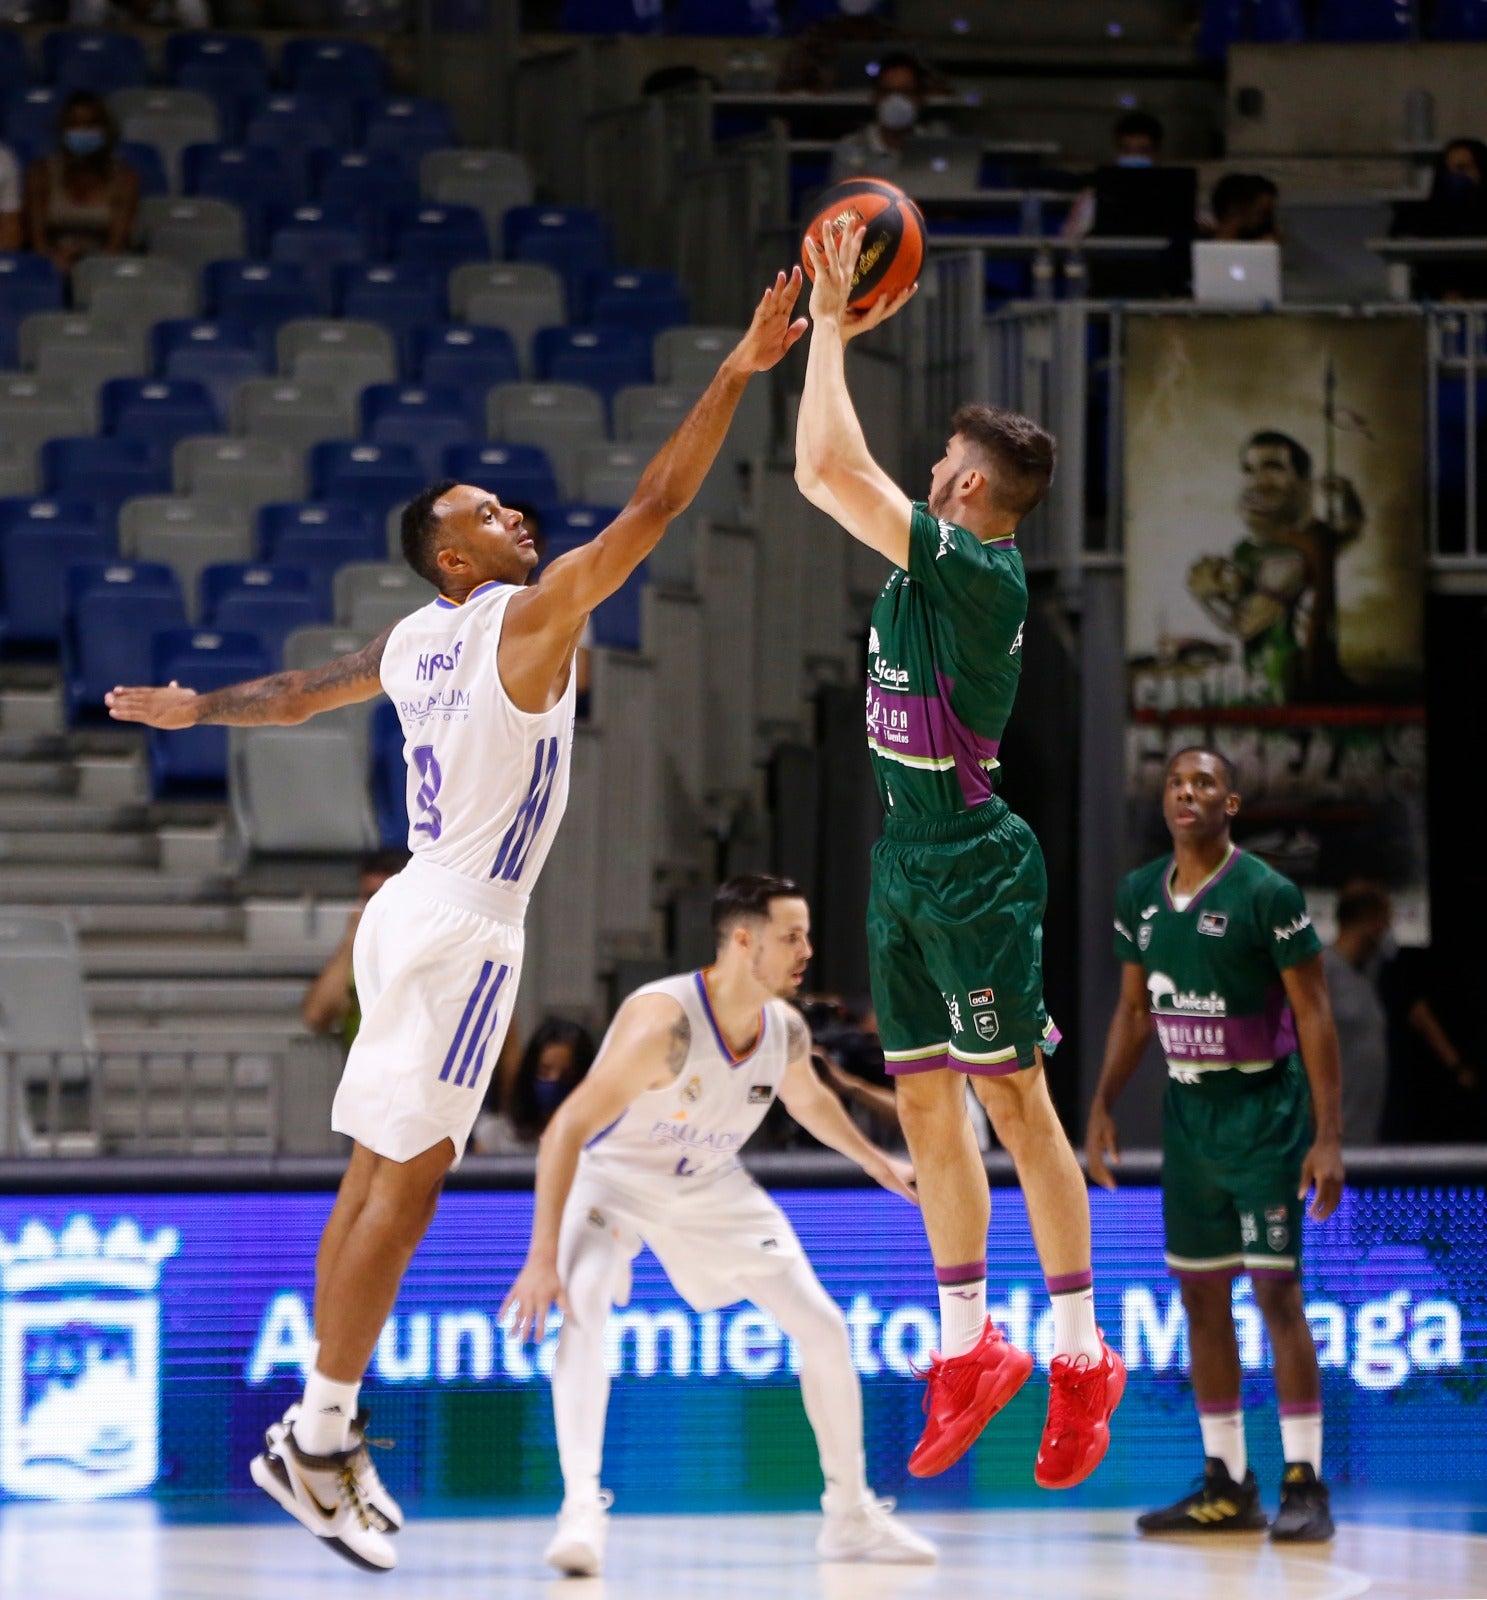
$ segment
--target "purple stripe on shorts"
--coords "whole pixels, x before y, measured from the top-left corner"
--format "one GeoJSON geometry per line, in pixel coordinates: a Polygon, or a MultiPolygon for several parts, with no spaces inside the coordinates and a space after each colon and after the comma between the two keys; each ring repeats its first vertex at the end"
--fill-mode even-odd
{"type": "Polygon", "coordinates": [[[1092,1287],[1093,1277],[1091,1268],[1076,1272],[1046,1277],[1046,1285],[1051,1296],[1082,1291],[1092,1287]]]}
{"type": "Polygon", "coordinates": [[[1281,1416],[1316,1416],[1321,1414],[1323,1408],[1321,1400],[1292,1403],[1280,1403],[1279,1412],[1281,1416]]]}
{"type": "Polygon", "coordinates": [[[1244,1274],[1247,1270],[1242,1263],[1200,1269],[1180,1268],[1169,1266],[1169,1272],[1179,1280],[1188,1279],[1204,1280],[1231,1279],[1244,1274]]]}
{"type": "Polygon", "coordinates": [[[947,1266],[935,1266],[936,1283],[943,1286],[950,1286],[983,1281],[986,1277],[986,1257],[975,1261],[947,1266]]]}
{"type": "Polygon", "coordinates": [[[1237,1395],[1234,1399],[1215,1402],[1197,1401],[1197,1411],[1203,1416],[1230,1415],[1241,1410],[1241,1398],[1237,1395]]]}
{"type": "Polygon", "coordinates": [[[949,1064],[948,1052],[944,1051],[937,1054],[904,1061],[889,1060],[885,1062],[885,1070],[889,1076],[909,1075],[946,1068],[949,1064]]]}

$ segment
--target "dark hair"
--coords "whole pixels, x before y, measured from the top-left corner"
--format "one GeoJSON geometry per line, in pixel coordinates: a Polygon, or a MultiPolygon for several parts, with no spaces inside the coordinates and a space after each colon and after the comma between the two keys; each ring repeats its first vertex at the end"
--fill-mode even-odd
{"type": "Polygon", "coordinates": [[[1387,891],[1380,885],[1363,880],[1345,885],[1336,904],[1336,921],[1339,928],[1354,926],[1361,922],[1389,916],[1391,908],[1387,891]]]}
{"type": "Polygon", "coordinates": [[[1293,469],[1299,478],[1305,479],[1311,477],[1313,466],[1311,454],[1297,441],[1287,434],[1274,430],[1262,430],[1250,435],[1241,452],[1241,460],[1251,449],[1264,447],[1283,448],[1287,451],[1293,469]]]}
{"type": "Polygon", "coordinates": [[[1278,197],[1278,188],[1272,181],[1259,174],[1238,172],[1226,174],[1219,180],[1212,191],[1211,208],[1215,221],[1219,221],[1253,204],[1262,197],[1278,197]]]}
{"type": "Polygon", "coordinates": [[[362,858],[359,868],[360,875],[397,875],[411,860],[411,854],[404,848],[386,848],[369,853],[362,858]]]}
{"type": "Polygon", "coordinates": [[[554,1044],[566,1045],[571,1051],[571,1066],[565,1078],[571,1089],[587,1075],[596,1053],[594,1040],[586,1028],[574,1022],[558,1018],[547,1018],[541,1022],[530,1037],[522,1054],[512,1082],[509,1115],[514,1128],[522,1139],[530,1141],[538,1137],[544,1129],[546,1120],[537,1103],[535,1087],[541,1057],[547,1047],[554,1044]]]}
{"type": "Polygon", "coordinates": [[[86,109],[96,112],[101,120],[103,131],[105,136],[103,149],[99,152],[100,156],[110,155],[119,141],[119,127],[105,100],[98,94],[90,90],[79,89],[71,92],[63,103],[58,114],[56,127],[59,141],[69,114],[78,109],[86,109]]]}
{"type": "Polygon", "coordinates": [[[1238,793],[1237,770],[1232,761],[1221,752],[1209,746],[1201,745],[1189,745],[1181,748],[1171,754],[1166,765],[1166,771],[1170,773],[1172,767],[1182,756],[1191,754],[1208,756],[1218,763],[1223,774],[1228,792],[1238,793]]]}
{"type": "Polygon", "coordinates": [[[455,480],[443,479],[434,483],[415,496],[403,510],[400,522],[401,547],[405,560],[418,575],[438,587],[442,586],[436,561],[438,532],[440,520],[435,510],[436,503],[447,493],[458,486],[455,480]]]}
{"type": "Polygon", "coordinates": [[[723,883],[716,892],[712,905],[712,923],[716,939],[720,942],[737,922],[751,918],[768,918],[773,900],[787,897],[804,898],[804,893],[794,881],[786,877],[764,873],[751,873],[736,876],[723,883]]]}
{"type": "Polygon", "coordinates": [[[1112,137],[1116,142],[1129,137],[1147,137],[1157,148],[1163,144],[1165,136],[1164,126],[1156,116],[1144,110],[1132,110],[1125,113],[1115,122],[1112,137]]]}
{"type": "Polygon", "coordinates": [[[951,434],[963,436],[986,455],[996,471],[988,478],[991,500],[997,508],[1021,520],[1046,499],[1053,477],[1057,450],[1055,438],[1028,417],[975,401],[959,408],[951,419],[951,434]]]}
{"type": "Polygon", "coordinates": [[[885,73],[895,70],[909,70],[915,75],[917,91],[922,94],[928,89],[929,73],[924,63],[909,51],[899,49],[887,52],[877,61],[877,72],[874,80],[875,86],[881,82],[885,73]]]}

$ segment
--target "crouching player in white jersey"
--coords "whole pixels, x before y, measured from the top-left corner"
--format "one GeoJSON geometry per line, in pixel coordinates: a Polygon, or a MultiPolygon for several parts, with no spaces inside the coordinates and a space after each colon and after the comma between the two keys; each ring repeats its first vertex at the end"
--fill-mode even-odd
{"type": "Polygon", "coordinates": [[[520,1335],[541,1337],[554,1300],[564,1312],[552,1382],[556,1432],[566,1495],[546,1561],[565,1574],[588,1577],[601,1572],[609,1497],[599,1484],[609,1384],[604,1338],[608,1310],[629,1300],[630,1264],[643,1244],[650,1246],[680,1294],[699,1312],[747,1299],[771,1314],[800,1349],[800,1385],[826,1480],[818,1552],[826,1561],[934,1562],[935,1547],[891,1516],[892,1501],[878,1501],[866,1485],[860,1392],[843,1315],[818,1281],[785,1214],[739,1165],[737,1154],[777,1096],[797,1122],[890,1190],[916,1204],[911,1168],[871,1145],[812,1068],[808,1027],[787,998],[796,994],[811,954],[808,906],[794,882],[770,875],[745,875],[723,884],[712,905],[718,955],[713,967],[646,985],[621,1005],[588,1076],[563,1104],[540,1141],[533,1232],[526,1261],[501,1310],[520,1335]]]}
{"type": "Polygon", "coordinates": [[[537,556],[519,513],[471,485],[436,484],[416,497],[402,517],[403,554],[440,595],[360,651],[310,671],[291,671],[198,696],[188,688],[117,689],[107,698],[114,717],[170,730],[201,724],[287,724],[386,692],[397,706],[405,737],[412,862],[372,897],[359,925],[352,954],[363,1017],[334,1105],[333,1126],[356,1142],[316,1257],[315,1362],[301,1402],[270,1428],[251,1475],[284,1509],[349,1560],[375,1570],[392,1569],[402,1515],[366,1454],[366,1413],[357,1414],[360,1384],[412,1254],[432,1219],[442,1181],[463,1151],[502,1046],[521,969],[525,907],[567,802],[574,709],[574,657],[589,611],[619,589],[694,495],[715,458],[751,374],[773,367],[806,328],[790,318],[800,286],[799,269],[766,291],[746,334],[677,430],[649,464],[626,508],[588,544],[555,560],[537,585],[526,586],[537,556]]]}

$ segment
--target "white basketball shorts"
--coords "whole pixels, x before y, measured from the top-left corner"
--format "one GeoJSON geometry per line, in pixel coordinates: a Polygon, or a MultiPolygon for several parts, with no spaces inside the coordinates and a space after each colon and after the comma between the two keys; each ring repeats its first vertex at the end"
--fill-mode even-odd
{"type": "Polygon", "coordinates": [[[354,940],[353,965],[362,1018],[334,1101],[331,1126],[377,1154],[399,1162],[410,1160],[447,1138],[453,1143],[458,1166],[500,1054],[513,1009],[522,965],[524,900],[508,891],[416,859],[378,891],[366,906],[354,940]]]}
{"type": "Polygon", "coordinates": [[[751,1280],[785,1271],[805,1255],[790,1221],[773,1199],[741,1168],[726,1171],[699,1188],[646,1175],[630,1179],[583,1158],[565,1208],[559,1243],[559,1277],[567,1283],[580,1251],[604,1251],[624,1255],[626,1266],[612,1299],[617,1306],[628,1303],[630,1288],[628,1264],[645,1244],[652,1249],[675,1289],[699,1313],[749,1298],[751,1280]]]}

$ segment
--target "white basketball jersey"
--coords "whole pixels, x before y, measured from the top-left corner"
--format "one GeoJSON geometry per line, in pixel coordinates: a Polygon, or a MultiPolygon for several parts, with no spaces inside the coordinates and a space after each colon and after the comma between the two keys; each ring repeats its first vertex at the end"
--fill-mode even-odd
{"type": "Polygon", "coordinates": [[[498,673],[498,647],[506,608],[520,588],[492,581],[476,588],[462,604],[440,596],[397,624],[388,641],[381,664],[381,683],[399,712],[407,767],[408,848],[417,858],[527,897],[539,874],[568,801],[577,676],[571,670],[564,696],[550,712],[526,713],[508,699],[498,673]]]}
{"type": "Polygon", "coordinates": [[[771,1105],[788,1060],[789,1006],[772,1000],[760,1010],[758,1039],[750,1053],[734,1058],[715,1021],[703,971],[663,979],[635,991],[640,995],[662,993],[681,1003],[690,1025],[691,1041],[686,1061],[672,1084],[640,1094],[617,1122],[591,1142],[583,1158],[594,1170],[620,1178],[635,1176],[699,1179],[735,1168],[738,1152],[759,1125],[771,1105]]]}

